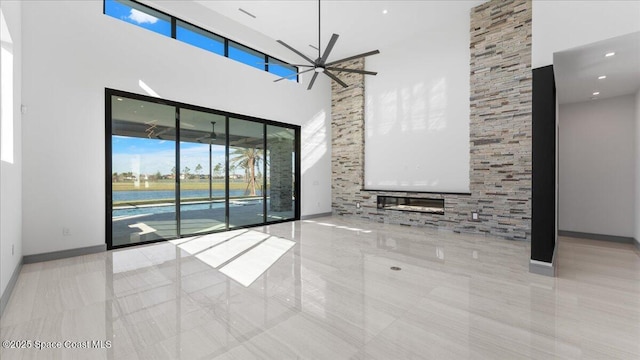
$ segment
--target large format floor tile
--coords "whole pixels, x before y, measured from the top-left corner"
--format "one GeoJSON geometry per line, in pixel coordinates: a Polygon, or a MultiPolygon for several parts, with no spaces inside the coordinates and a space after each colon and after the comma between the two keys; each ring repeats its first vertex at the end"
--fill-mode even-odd
{"type": "Polygon", "coordinates": [[[436,230],[369,223],[329,217],[215,234],[24,266],[0,324],[0,340],[22,340],[26,349],[0,349],[1,359],[420,359],[640,359],[640,258],[632,246],[580,239],[559,238],[558,278],[550,278],[528,273],[530,244],[436,230]],[[46,342],[59,342],[62,349],[34,349],[46,342]]]}

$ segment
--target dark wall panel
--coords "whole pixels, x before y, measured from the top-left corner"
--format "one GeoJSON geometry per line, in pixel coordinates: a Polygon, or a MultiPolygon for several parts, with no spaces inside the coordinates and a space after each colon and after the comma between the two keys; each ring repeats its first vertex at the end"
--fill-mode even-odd
{"type": "Polygon", "coordinates": [[[556,157],[556,93],[553,66],[549,66],[533,69],[532,102],[532,216],[531,243],[531,259],[546,262],[552,262],[556,235],[556,157]]]}

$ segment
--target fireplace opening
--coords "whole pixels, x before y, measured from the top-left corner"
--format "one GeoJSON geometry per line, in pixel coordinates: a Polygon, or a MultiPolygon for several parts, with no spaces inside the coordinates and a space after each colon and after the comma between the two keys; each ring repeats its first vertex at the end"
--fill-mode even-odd
{"type": "Polygon", "coordinates": [[[444,199],[421,198],[413,197],[383,196],[377,196],[377,208],[380,210],[390,210],[405,211],[438,214],[444,215],[444,199]]]}

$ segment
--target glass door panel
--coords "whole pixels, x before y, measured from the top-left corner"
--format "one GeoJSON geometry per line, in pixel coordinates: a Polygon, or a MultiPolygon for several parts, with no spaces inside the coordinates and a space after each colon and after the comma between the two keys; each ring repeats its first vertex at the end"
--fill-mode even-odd
{"type": "Polygon", "coordinates": [[[212,110],[184,105],[165,100],[107,90],[107,128],[110,132],[106,140],[108,173],[106,186],[110,191],[107,201],[107,244],[112,248],[202,234],[296,218],[298,202],[296,178],[299,174],[299,156],[297,152],[299,129],[257,119],[245,120],[212,110]]]}
{"type": "Polygon", "coordinates": [[[230,118],[229,123],[229,228],[264,223],[264,197],[265,193],[264,184],[264,125],[260,123],[230,118]]]}
{"type": "Polygon", "coordinates": [[[175,108],[171,106],[116,96],[111,96],[111,103],[112,195],[112,246],[117,246],[177,237],[177,231],[175,181],[175,108]]]}
{"type": "Polygon", "coordinates": [[[267,127],[267,222],[291,219],[295,218],[295,165],[295,133],[293,129],[269,125],[267,127]]]}
{"type": "Polygon", "coordinates": [[[226,189],[225,184],[225,144],[226,140],[225,125],[225,116],[205,112],[186,109],[180,109],[180,236],[186,236],[201,233],[206,233],[226,229],[225,202],[226,189]]]}

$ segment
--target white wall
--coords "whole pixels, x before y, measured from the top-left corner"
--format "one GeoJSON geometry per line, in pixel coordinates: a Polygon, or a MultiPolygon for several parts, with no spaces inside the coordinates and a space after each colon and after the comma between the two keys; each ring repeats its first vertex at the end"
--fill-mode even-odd
{"type": "MultiPolygon", "coordinates": [[[[105,216],[104,87],[145,94],[138,82],[143,81],[162,98],[284,122],[303,126],[303,145],[313,135],[318,147],[303,147],[302,202],[302,215],[330,212],[330,139],[318,139],[309,129],[328,134],[330,123],[330,94],[328,82],[319,82],[312,91],[307,91],[305,85],[286,81],[274,83],[274,76],[102,14],[102,1],[29,1],[23,3],[24,77],[23,103],[30,107],[24,121],[24,202],[24,251],[26,255],[105,244],[105,216]],[[62,236],[63,227],[70,229],[70,236],[62,236]]],[[[253,46],[252,38],[256,39],[256,49],[279,56],[280,46],[273,40],[273,53],[268,41],[249,30],[237,30],[240,25],[225,21],[216,21],[220,16],[192,2],[158,1],[158,7],[201,25],[207,20],[215,24],[206,28],[222,34],[238,33],[236,40],[253,46]]]]}
{"type": "Polygon", "coordinates": [[[580,0],[534,0],[532,4],[532,69],[553,64],[553,53],[634,32],[640,31],[640,1],[580,0]]]}
{"type": "Polygon", "coordinates": [[[7,285],[22,257],[22,198],[21,194],[22,182],[22,152],[21,135],[22,131],[20,107],[21,101],[22,72],[21,61],[22,57],[21,6],[20,1],[4,1],[0,2],[1,22],[0,36],[2,52],[0,58],[0,65],[2,72],[0,78],[0,120],[1,124],[0,137],[0,272],[0,297],[4,294],[7,285]]]}
{"type": "Polygon", "coordinates": [[[560,105],[559,154],[559,230],[628,237],[634,237],[634,207],[636,150],[635,145],[635,97],[630,95],[613,98],[572,104],[560,105]]]}
{"type": "Polygon", "coordinates": [[[638,243],[639,248],[640,246],[640,88],[635,95],[635,142],[635,212],[635,239],[638,243]]]}
{"type": "Polygon", "coordinates": [[[379,71],[376,77],[366,77],[365,134],[365,187],[369,189],[447,192],[469,192],[469,134],[470,88],[469,11],[465,10],[448,17],[438,30],[400,37],[401,41],[380,49],[381,54],[366,59],[367,70],[379,71]]]}

